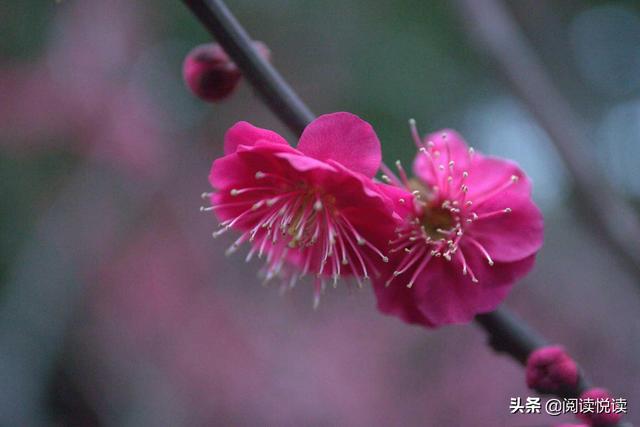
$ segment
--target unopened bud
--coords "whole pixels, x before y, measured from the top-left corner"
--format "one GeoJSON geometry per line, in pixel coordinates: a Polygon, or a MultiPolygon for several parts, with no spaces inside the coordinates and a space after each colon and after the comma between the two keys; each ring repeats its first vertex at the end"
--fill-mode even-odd
{"type": "Polygon", "coordinates": [[[526,380],[529,387],[541,393],[561,393],[573,388],[577,385],[579,374],[577,365],[561,346],[547,346],[534,351],[528,358],[526,366],[526,380]]]}
{"type": "MultiPolygon", "coordinates": [[[[190,51],[184,60],[183,67],[183,77],[187,85],[193,94],[204,100],[212,102],[222,101],[230,96],[238,85],[242,75],[238,68],[221,46],[215,43],[201,44],[190,51]]],[[[254,42],[254,46],[262,57],[268,60],[270,56],[270,50],[261,42],[254,42]]]]}

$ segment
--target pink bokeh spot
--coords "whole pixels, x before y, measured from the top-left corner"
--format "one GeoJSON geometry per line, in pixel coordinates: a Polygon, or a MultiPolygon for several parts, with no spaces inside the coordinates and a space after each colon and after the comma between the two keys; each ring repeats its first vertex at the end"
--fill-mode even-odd
{"type": "Polygon", "coordinates": [[[514,283],[530,271],[543,241],[543,220],[540,212],[531,199],[531,184],[526,176],[514,162],[485,156],[470,149],[460,135],[450,130],[439,131],[421,139],[413,126],[412,129],[418,152],[413,166],[414,178],[410,180],[400,164],[398,176],[387,170],[389,185],[380,186],[382,192],[395,202],[395,212],[406,219],[390,243],[391,260],[385,274],[373,282],[381,312],[395,315],[408,322],[431,327],[454,323],[467,323],[477,314],[492,311],[504,300],[514,283]]]}
{"type": "Polygon", "coordinates": [[[81,2],[74,2],[63,8],[58,8],[53,24],[58,30],[45,48],[43,55],[30,62],[20,63],[0,62],[0,93],[12,102],[0,104],[0,150],[29,154],[53,148],[63,148],[82,156],[92,157],[145,179],[156,179],[166,172],[169,161],[163,131],[164,113],[152,102],[149,92],[137,82],[128,83],[133,69],[146,44],[147,32],[140,5],[135,2],[116,0],[107,3],[96,0],[88,0],[81,2]]]}

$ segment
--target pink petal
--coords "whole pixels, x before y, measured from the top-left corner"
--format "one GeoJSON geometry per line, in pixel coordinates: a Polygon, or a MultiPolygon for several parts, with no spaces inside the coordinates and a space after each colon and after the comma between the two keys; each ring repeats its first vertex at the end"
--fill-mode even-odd
{"type": "MultiPolygon", "coordinates": [[[[393,213],[396,202],[390,198],[394,196],[411,198],[412,194],[401,188],[393,187],[397,190],[392,189],[380,188],[386,184],[378,183],[368,177],[354,171],[333,160],[329,160],[328,164],[335,168],[341,175],[343,180],[353,181],[358,183],[357,195],[363,195],[369,198],[374,198],[385,204],[387,210],[393,213]]],[[[327,186],[327,190],[336,194],[344,193],[344,188],[340,187],[342,184],[338,181],[334,181],[334,185],[327,186]]],[[[354,199],[349,196],[343,197],[350,206],[355,203],[354,199]]]]}
{"type": "Polygon", "coordinates": [[[459,265],[442,260],[438,260],[439,268],[428,269],[414,286],[419,304],[419,308],[430,326],[437,326],[446,324],[470,322],[476,314],[489,312],[497,308],[507,295],[515,281],[526,274],[533,267],[535,260],[535,255],[514,263],[496,263],[492,266],[487,265],[486,260],[476,251],[466,250],[465,256],[470,267],[480,282],[474,284],[468,276],[463,276],[459,265]]]}
{"type": "Polygon", "coordinates": [[[305,128],[297,147],[301,151],[307,155],[323,161],[334,160],[350,169],[370,177],[374,176],[378,169],[381,161],[381,150],[380,143],[371,125],[352,113],[339,112],[320,116],[305,128]]]}
{"type": "Polygon", "coordinates": [[[213,162],[209,176],[209,182],[214,189],[222,189],[237,185],[237,184],[248,180],[251,176],[251,170],[239,159],[238,155],[234,153],[217,159],[213,162]]]}
{"type": "Polygon", "coordinates": [[[378,192],[382,193],[389,201],[395,213],[401,218],[405,218],[414,213],[414,196],[406,189],[392,185],[380,183],[375,183],[378,192]]]}
{"type": "Polygon", "coordinates": [[[256,127],[245,121],[238,122],[227,131],[224,138],[224,153],[229,154],[234,153],[237,149],[239,145],[253,146],[259,140],[268,141],[274,143],[288,145],[287,141],[275,132],[269,130],[256,127]]]}
{"type": "Polygon", "coordinates": [[[286,152],[299,154],[299,152],[287,144],[283,144],[279,142],[271,142],[264,140],[259,140],[249,145],[240,144],[236,147],[234,152],[214,161],[212,167],[209,177],[210,184],[215,188],[220,189],[240,186],[246,182],[253,182],[257,171],[267,172],[271,172],[282,169],[282,163],[275,154],[286,152]]]}
{"type": "MultiPolygon", "coordinates": [[[[435,184],[436,180],[433,173],[434,169],[431,165],[433,158],[436,165],[442,165],[447,168],[450,161],[454,161],[455,168],[461,172],[468,169],[471,161],[469,154],[469,148],[460,134],[453,130],[449,129],[444,129],[428,135],[423,139],[424,143],[429,145],[433,144],[433,153],[438,152],[440,155],[430,154],[426,154],[418,152],[414,161],[413,168],[414,174],[424,182],[433,185],[435,184]]],[[[478,153],[475,153],[472,158],[481,157],[478,153]]],[[[432,152],[431,148],[428,152],[432,152]]]]}
{"type": "Polygon", "coordinates": [[[521,190],[519,182],[500,194],[483,203],[477,212],[481,217],[484,212],[502,211],[506,208],[512,209],[510,213],[504,213],[475,221],[469,229],[468,234],[480,243],[495,261],[515,261],[530,256],[539,250],[543,242],[543,216],[528,194],[528,189],[521,190]]]}
{"type": "Polygon", "coordinates": [[[398,317],[407,323],[423,325],[429,327],[433,327],[431,321],[426,318],[415,302],[414,292],[400,284],[393,284],[386,288],[382,282],[373,287],[377,297],[377,308],[383,313],[398,317]]]}
{"type": "Polygon", "coordinates": [[[446,324],[465,323],[469,322],[478,314],[495,310],[504,299],[517,279],[525,275],[533,266],[535,259],[534,255],[517,262],[509,263],[496,263],[490,267],[480,253],[469,248],[465,252],[466,259],[480,283],[473,283],[468,275],[463,275],[461,264],[455,260],[450,262],[442,259],[433,259],[419,276],[412,288],[407,288],[406,284],[413,270],[397,277],[388,288],[384,284],[388,275],[374,282],[378,306],[382,312],[400,317],[406,322],[420,324],[427,327],[438,327],[446,324]]]}
{"type": "Polygon", "coordinates": [[[276,156],[281,159],[286,159],[291,166],[296,170],[300,172],[306,172],[314,170],[318,171],[337,172],[334,168],[328,164],[322,161],[313,158],[298,154],[292,153],[288,153],[284,152],[282,153],[277,153],[276,156]]]}
{"type": "Polygon", "coordinates": [[[429,267],[423,271],[414,285],[416,302],[420,311],[425,317],[429,326],[437,326],[454,323],[466,323],[472,320],[479,309],[479,304],[485,305],[487,300],[494,301],[496,305],[506,296],[507,290],[499,287],[486,291],[486,285],[474,284],[468,274],[465,277],[462,273],[462,266],[455,261],[451,263],[440,259],[434,259],[429,267]]]}
{"type": "Polygon", "coordinates": [[[465,182],[469,189],[466,199],[471,200],[482,199],[482,195],[486,194],[510,181],[512,176],[518,177],[518,188],[520,192],[527,195],[531,195],[531,185],[529,180],[516,163],[508,160],[492,157],[481,157],[475,158],[476,153],[469,169],[469,175],[465,182]]]}

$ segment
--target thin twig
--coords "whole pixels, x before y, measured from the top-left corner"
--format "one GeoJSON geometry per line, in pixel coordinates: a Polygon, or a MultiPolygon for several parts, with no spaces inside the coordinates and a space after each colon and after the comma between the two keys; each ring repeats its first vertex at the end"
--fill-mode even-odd
{"type": "Polygon", "coordinates": [[[242,71],[264,101],[270,108],[291,131],[297,135],[301,134],[306,125],[314,119],[314,115],[271,64],[263,59],[253,47],[251,39],[222,1],[216,0],[183,0],[205,27],[217,40],[242,71]]]}
{"type": "Polygon", "coordinates": [[[476,318],[477,323],[490,333],[490,344],[497,352],[505,352],[524,365],[530,353],[536,349],[547,345],[544,339],[520,320],[515,318],[515,316],[504,309],[499,309],[490,313],[478,315],[476,318]]]}
{"type": "Polygon", "coordinates": [[[547,133],[559,152],[573,179],[578,202],[587,219],[596,226],[603,238],[636,275],[640,276],[640,222],[637,213],[612,187],[588,142],[590,131],[555,86],[549,74],[501,0],[458,0],[459,9],[464,20],[464,27],[469,33],[469,39],[495,63],[497,69],[513,91],[528,108],[547,133]]]}

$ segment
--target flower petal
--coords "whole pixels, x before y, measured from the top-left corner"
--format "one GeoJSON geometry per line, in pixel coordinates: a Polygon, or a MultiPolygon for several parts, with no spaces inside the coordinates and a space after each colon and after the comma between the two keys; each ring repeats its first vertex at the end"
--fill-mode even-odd
{"type": "Polygon", "coordinates": [[[510,188],[506,189],[500,194],[483,203],[477,211],[480,218],[473,223],[468,232],[470,236],[481,244],[495,261],[515,261],[530,256],[539,250],[543,242],[543,218],[541,213],[529,196],[527,191],[522,191],[518,188],[519,184],[515,184],[510,188]],[[502,213],[482,219],[483,212],[498,212],[507,208],[511,209],[509,213],[502,213]]]}
{"type": "MultiPolygon", "coordinates": [[[[411,324],[417,324],[432,327],[432,323],[426,318],[416,303],[413,289],[408,289],[399,282],[386,287],[383,280],[378,279],[374,284],[374,289],[376,296],[378,309],[383,313],[396,316],[400,318],[404,321],[411,324]]],[[[393,274],[391,270],[387,275],[382,275],[389,278],[389,274],[393,274]]]]}
{"type": "Polygon", "coordinates": [[[352,113],[339,112],[320,116],[306,127],[300,139],[297,149],[307,155],[323,161],[334,160],[351,169],[372,178],[379,168],[381,160],[381,149],[379,140],[371,125],[352,113]]]}
{"type": "Polygon", "coordinates": [[[474,159],[468,171],[469,175],[465,182],[469,189],[467,196],[467,200],[473,200],[477,206],[476,198],[482,200],[484,195],[491,193],[493,190],[508,183],[515,176],[518,180],[518,191],[529,196],[531,193],[531,184],[528,178],[516,163],[509,160],[493,157],[481,157],[475,158],[474,154],[474,159]]]}
{"type": "Polygon", "coordinates": [[[239,159],[237,154],[234,153],[217,159],[213,162],[209,176],[209,182],[214,189],[221,189],[229,187],[248,180],[251,175],[250,169],[239,159]]]}
{"type": "Polygon", "coordinates": [[[441,165],[448,170],[449,163],[453,161],[456,169],[462,171],[468,169],[473,157],[483,157],[476,152],[472,158],[469,153],[469,148],[460,134],[453,130],[449,129],[444,129],[428,135],[423,139],[426,147],[432,146],[434,148],[429,148],[427,153],[418,152],[413,164],[413,170],[415,175],[425,183],[432,185],[438,185],[438,180],[435,175],[436,169],[441,165]]]}
{"type": "Polygon", "coordinates": [[[403,219],[414,213],[414,195],[402,187],[381,183],[375,183],[378,192],[382,193],[388,200],[395,214],[396,214],[403,219]]]}
{"type": "Polygon", "coordinates": [[[432,259],[417,279],[412,288],[406,288],[405,283],[413,272],[409,271],[395,279],[388,288],[384,285],[388,276],[374,281],[378,307],[382,312],[398,316],[408,323],[415,323],[431,328],[449,324],[469,323],[477,314],[493,311],[504,299],[517,279],[522,277],[534,266],[535,254],[517,262],[507,263],[499,263],[489,266],[479,252],[469,248],[464,254],[469,266],[480,282],[473,283],[469,275],[462,275],[460,262],[454,260],[450,262],[442,259],[432,259]]]}
{"type": "Polygon", "coordinates": [[[335,173],[337,171],[332,166],[325,162],[306,156],[294,153],[284,152],[280,153],[276,153],[275,156],[281,159],[286,159],[291,166],[293,168],[299,172],[307,172],[315,170],[335,173]]]}
{"type": "Polygon", "coordinates": [[[244,121],[238,122],[227,131],[224,138],[224,155],[233,153],[236,151],[239,145],[252,146],[258,141],[263,140],[274,143],[288,145],[287,141],[278,134],[270,130],[264,129],[254,126],[249,123],[244,121]]]}
{"type": "MultiPolygon", "coordinates": [[[[445,324],[468,323],[478,314],[488,312],[496,309],[506,296],[517,279],[524,276],[533,266],[535,262],[535,255],[514,263],[497,263],[489,267],[479,253],[470,250],[465,253],[469,266],[480,282],[474,283],[466,276],[462,276],[461,272],[453,269],[451,265],[442,267],[443,274],[438,274],[434,271],[422,278],[421,286],[415,285],[420,301],[419,308],[432,326],[437,326],[445,324]]],[[[441,261],[442,265],[447,261],[441,261]]]]}
{"type": "Polygon", "coordinates": [[[276,154],[285,152],[301,154],[289,145],[276,142],[271,142],[264,140],[259,140],[249,145],[240,144],[236,147],[233,153],[229,154],[217,159],[213,162],[209,177],[209,181],[213,188],[220,189],[227,188],[232,186],[236,187],[248,181],[253,182],[256,171],[270,172],[281,168],[276,154]]]}

